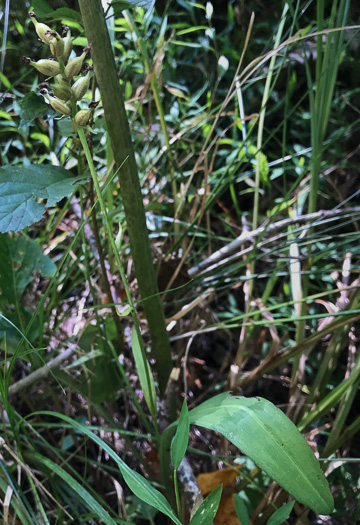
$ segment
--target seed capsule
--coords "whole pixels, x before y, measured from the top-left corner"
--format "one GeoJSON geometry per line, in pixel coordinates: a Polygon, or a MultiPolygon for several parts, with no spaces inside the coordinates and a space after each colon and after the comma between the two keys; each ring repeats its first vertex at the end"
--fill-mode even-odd
{"type": "Polygon", "coordinates": [[[89,88],[90,84],[90,72],[89,72],[84,76],[80,77],[73,85],[71,89],[72,89],[72,93],[75,99],[77,100],[81,100],[86,93],[89,88]]]}
{"type": "Polygon", "coordinates": [[[71,109],[69,105],[63,101],[55,97],[50,96],[46,94],[43,94],[46,99],[47,99],[54,110],[64,115],[70,115],[71,113],[71,109]]]}
{"type": "Polygon", "coordinates": [[[36,68],[39,72],[47,76],[48,77],[52,77],[58,75],[60,72],[60,66],[58,62],[53,60],[47,59],[42,59],[36,62],[30,61],[30,65],[31,65],[36,68]]]}
{"type": "Polygon", "coordinates": [[[56,31],[51,31],[51,30],[46,32],[46,36],[50,35],[49,45],[50,43],[50,48],[51,52],[54,57],[62,57],[64,52],[64,41],[56,31]]]}
{"type": "Polygon", "coordinates": [[[47,44],[50,44],[50,39],[49,35],[46,35],[47,31],[51,31],[51,28],[45,24],[41,23],[39,23],[35,14],[32,10],[29,14],[31,20],[34,24],[36,33],[43,42],[47,44]]]}
{"type": "Polygon", "coordinates": [[[86,55],[86,52],[83,52],[82,55],[74,59],[69,62],[68,63],[65,68],[65,74],[68,79],[70,79],[78,75],[82,67],[82,65],[86,55]]]}
{"type": "Polygon", "coordinates": [[[54,95],[64,101],[68,101],[72,96],[72,92],[71,88],[68,84],[64,79],[59,80],[61,81],[55,83],[51,88],[54,95]]]}
{"type": "Polygon", "coordinates": [[[64,25],[63,28],[63,34],[62,32],[64,44],[64,49],[62,57],[65,63],[67,62],[71,53],[73,47],[73,43],[71,37],[71,33],[69,27],[64,25]]]}
{"type": "Polygon", "coordinates": [[[79,111],[78,111],[75,116],[75,122],[80,126],[86,126],[90,118],[91,114],[91,109],[84,109],[79,111]]]}

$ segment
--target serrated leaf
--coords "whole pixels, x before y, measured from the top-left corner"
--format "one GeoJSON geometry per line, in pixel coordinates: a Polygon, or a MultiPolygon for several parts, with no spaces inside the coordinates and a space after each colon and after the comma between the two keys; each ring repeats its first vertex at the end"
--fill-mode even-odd
{"type": "Polygon", "coordinates": [[[190,426],[188,409],[187,405],[186,400],[184,400],[179,420],[179,423],[174,437],[171,444],[171,457],[174,469],[176,470],[180,466],[181,462],[185,455],[187,449],[189,438],[189,430],[190,426]]]}
{"type": "Polygon", "coordinates": [[[272,515],[267,522],[267,525],[280,525],[284,523],[285,521],[289,516],[293,508],[295,502],[293,501],[284,505],[275,511],[272,515]]]}
{"type": "Polygon", "coordinates": [[[20,124],[20,128],[26,128],[30,126],[32,121],[37,118],[41,117],[47,114],[51,108],[44,102],[44,98],[42,96],[38,96],[34,91],[29,91],[23,98],[19,104],[20,108],[19,115],[21,119],[20,124]]]}
{"type": "Polygon", "coordinates": [[[333,499],[326,479],[320,466],[309,445],[289,418],[269,401],[259,398],[231,397],[227,392],[212,398],[190,412],[190,423],[220,432],[248,456],[273,479],[299,501],[320,514],[330,514],[333,509],[333,499]]]}
{"type": "Polygon", "coordinates": [[[251,525],[251,524],[248,511],[245,503],[242,498],[238,494],[234,494],[234,501],[236,514],[239,519],[241,523],[241,525],[251,525]]]}
{"type": "Polygon", "coordinates": [[[33,272],[36,270],[40,271],[44,277],[52,277],[56,271],[56,266],[51,259],[43,254],[41,248],[34,240],[24,237],[13,237],[6,234],[0,236],[0,278],[1,300],[14,305],[20,298],[26,287],[33,279],[33,272]]]}
{"type": "Polygon", "coordinates": [[[218,509],[220,502],[222,491],[222,485],[220,485],[206,497],[199,507],[191,520],[190,525],[211,525],[218,509]]]}
{"type": "Polygon", "coordinates": [[[82,177],[75,177],[62,167],[47,165],[40,165],[32,164],[29,166],[6,166],[0,169],[0,232],[15,231],[19,231],[40,220],[45,210],[45,205],[36,201],[36,199],[47,199],[46,207],[51,207],[62,198],[72,193],[82,177]]]}

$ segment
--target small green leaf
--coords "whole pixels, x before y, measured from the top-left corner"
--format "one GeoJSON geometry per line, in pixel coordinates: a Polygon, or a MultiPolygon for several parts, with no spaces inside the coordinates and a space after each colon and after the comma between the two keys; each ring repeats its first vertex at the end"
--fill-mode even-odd
{"type": "Polygon", "coordinates": [[[188,409],[187,405],[186,400],[184,400],[179,420],[179,423],[174,437],[171,444],[171,457],[174,469],[176,470],[180,466],[181,462],[185,455],[187,449],[189,438],[189,430],[190,426],[188,409]]]}
{"type": "Polygon", "coordinates": [[[46,207],[51,207],[61,199],[73,192],[79,182],[81,177],[76,177],[62,167],[47,165],[41,165],[31,164],[28,166],[5,166],[0,169],[0,232],[15,231],[19,231],[40,220],[45,210],[45,204],[36,202],[36,199],[47,199],[46,207]]]}
{"type": "Polygon", "coordinates": [[[289,516],[293,508],[295,502],[291,501],[278,509],[272,515],[267,522],[267,525],[280,525],[284,523],[284,522],[289,516]]]}
{"type": "Polygon", "coordinates": [[[156,395],[155,386],[151,370],[148,362],[142,351],[141,346],[135,327],[133,327],[131,334],[132,351],[133,353],[140,383],[144,396],[146,402],[152,415],[156,415],[156,395]]]}
{"type": "Polygon", "coordinates": [[[215,490],[211,492],[201,504],[191,520],[190,525],[211,525],[218,509],[220,502],[222,491],[222,484],[215,489],[215,490]]]}
{"type": "Polygon", "coordinates": [[[239,519],[241,523],[241,525],[251,525],[251,523],[246,505],[244,501],[239,495],[240,494],[234,494],[234,501],[236,514],[239,519]]]}

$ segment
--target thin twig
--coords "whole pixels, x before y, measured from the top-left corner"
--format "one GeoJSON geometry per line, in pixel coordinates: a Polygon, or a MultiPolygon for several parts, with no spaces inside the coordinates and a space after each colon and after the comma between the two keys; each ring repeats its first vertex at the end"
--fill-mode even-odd
{"type": "MultiPolygon", "coordinates": [[[[317,225],[332,220],[336,220],[337,216],[356,214],[360,214],[360,207],[353,207],[353,208],[326,210],[320,210],[314,213],[302,215],[292,218],[283,219],[272,224],[266,224],[259,227],[254,230],[244,232],[231,242],[214,253],[198,265],[189,269],[188,274],[192,279],[210,270],[209,267],[221,262],[221,264],[229,262],[235,258],[239,257],[252,250],[252,247],[246,248],[232,257],[228,257],[238,250],[245,243],[254,243],[256,238],[267,232],[274,232],[288,227],[289,225],[301,222],[320,221],[312,224],[313,227],[317,225]]],[[[274,240],[274,239],[264,241],[261,245],[274,240]]]]}
{"type": "Polygon", "coordinates": [[[51,360],[45,365],[39,368],[25,378],[10,386],[8,392],[9,395],[13,395],[17,394],[35,382],[42,380],[47,377],[52,369],[59,367],[62,362],[72,356],[72,355],[76,350],[76,346],[72,344],[72,346],[51,360]]]}

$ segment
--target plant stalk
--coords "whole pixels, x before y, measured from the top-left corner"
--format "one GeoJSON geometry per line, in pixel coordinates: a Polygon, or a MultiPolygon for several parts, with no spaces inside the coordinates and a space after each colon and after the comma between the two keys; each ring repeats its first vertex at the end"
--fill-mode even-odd
{"type": "Polygon", "coordinates": [[[110,40],[104,17],[104,12],[100,0],[80,0],[79,4],[87,38],[92,47],[91,53],[97,82],[101,94],[109,136],[111,141],[116,166],[119,170],[120,187],[123,200],[133,260],[140,293],[152,340],[156,363],[160,393],[164,393],[168,378],[172,367],[171,358],[171,350],[165,323],[165,318],[160,298],[154,270],[146,223],[145,213],[133,146],[121,88],[118,77],[110,40]]]}

